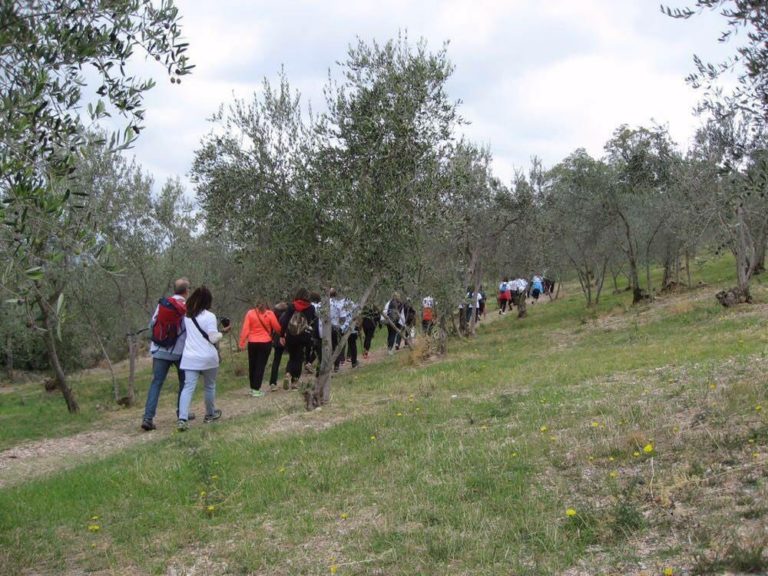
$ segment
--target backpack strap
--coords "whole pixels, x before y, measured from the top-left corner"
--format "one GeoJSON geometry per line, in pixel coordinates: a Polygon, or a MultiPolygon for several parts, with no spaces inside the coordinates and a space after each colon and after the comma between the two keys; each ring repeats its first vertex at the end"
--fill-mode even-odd
{"type": "Polygon", "coordinates": [[[205,339],[207,341],[210,343],[210,339],[207,333],[204,331],[202,329],[199,325],[196,319],[193,316],[192,320],[194,324],[205,339]]]}

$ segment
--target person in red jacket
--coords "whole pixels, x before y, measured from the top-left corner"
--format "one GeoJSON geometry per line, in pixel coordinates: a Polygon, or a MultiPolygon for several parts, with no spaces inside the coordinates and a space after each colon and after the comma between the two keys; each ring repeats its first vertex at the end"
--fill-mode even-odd
{"type": "Polygon", "coordinates": [[[256,306],[248,311],[244,318],[240,336],[239,347],[241,351],[247,347],[249,367],[249,378],[252,397],[260,397],[264,395],[261,389],[262,381],[272,346],[273,338],[273,333],[282,334],[281,327],[273,311],[263,302],[259,302],[256,306]]]}
{"type": "Polygon", "coordinates": [[[286,376],[283,383],[283,387],[286,391],[289,387],[297,389],[302,370],[305,350],[306,346],[319,339],[319,331],[316,312],[310,301],[310,294],[307,289],[303,288],[298,290],[292,302],[281,316],[280,323],[283,336],[281,340],[289,356],[286,376]]]}

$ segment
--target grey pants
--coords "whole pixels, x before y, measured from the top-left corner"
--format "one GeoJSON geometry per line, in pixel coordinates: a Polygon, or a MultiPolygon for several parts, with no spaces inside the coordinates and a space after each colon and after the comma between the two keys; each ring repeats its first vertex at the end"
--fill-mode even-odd
{"type": "Polygon", "coordinates": [[[216,376],[218,371],[218,367],[201,371],[191,370],[185,370],[185,380],[179,403],[179,412],[178,419],[187,421],[189,410],[193,395],[195,391],[198,379],[202,374],[204,381],[204,396],[206,409],[205,412],[206,416],[214,416],[215,406],[216,376]]]}

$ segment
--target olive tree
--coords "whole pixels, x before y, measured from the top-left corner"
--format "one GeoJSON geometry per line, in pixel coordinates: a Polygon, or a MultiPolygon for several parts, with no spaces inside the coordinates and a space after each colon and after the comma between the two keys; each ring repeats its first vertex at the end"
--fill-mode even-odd
{"type": "MultiPolygon", "coordinates": [[[[292,93],[284,75],[276,89],[266,82],[252,103],[238,102],[217,114],[215,127],[196,154],[193,176],[209,228],[227,236],[242,254],[258,254],[258,266],[269,271],[258,289],[269,295],[282,294],[287,286],[309,285],[326,293],[335,286],[362,306],[381,280],[404,276],[417,267],[416,259],[410,257],[411,244],[438,194],[432,180],[437,165],[448,150],[454,124],[458,121],[455,103],[449,101],[444,86],[452,70],[445,49],[431,54],[423,41],[414,46],[403,36],[382,45],[358,41],[339,65],[339,79],[331,78],[325,91],[327,112],[317,117],[302,112],[299,95],[292,93]]],[[[309,397],[308,408],[329,401],[331,368],[330,331],[326,330],[319,378],[309,397]]],[[[323,309],[325,325],[330,326],[327,295],[323,309]]]]}

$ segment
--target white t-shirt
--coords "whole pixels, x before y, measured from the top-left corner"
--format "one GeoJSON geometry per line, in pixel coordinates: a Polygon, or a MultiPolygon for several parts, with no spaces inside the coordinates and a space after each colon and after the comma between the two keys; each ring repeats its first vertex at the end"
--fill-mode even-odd
{"type": "MultiPolygon", "coordinates": [[[[180,365],[180,369],[200,371],[218,367],[219,363],[218,351],[201,333],[195,325],[191,318],[185,317],[184,319],[186,334],[184,349],[180,365]]],[[[196,319],[200,328],[215,340],[215,336],[218,332],[216,316],[212,312],[205,310],[200,313],[196,319]]]]}

